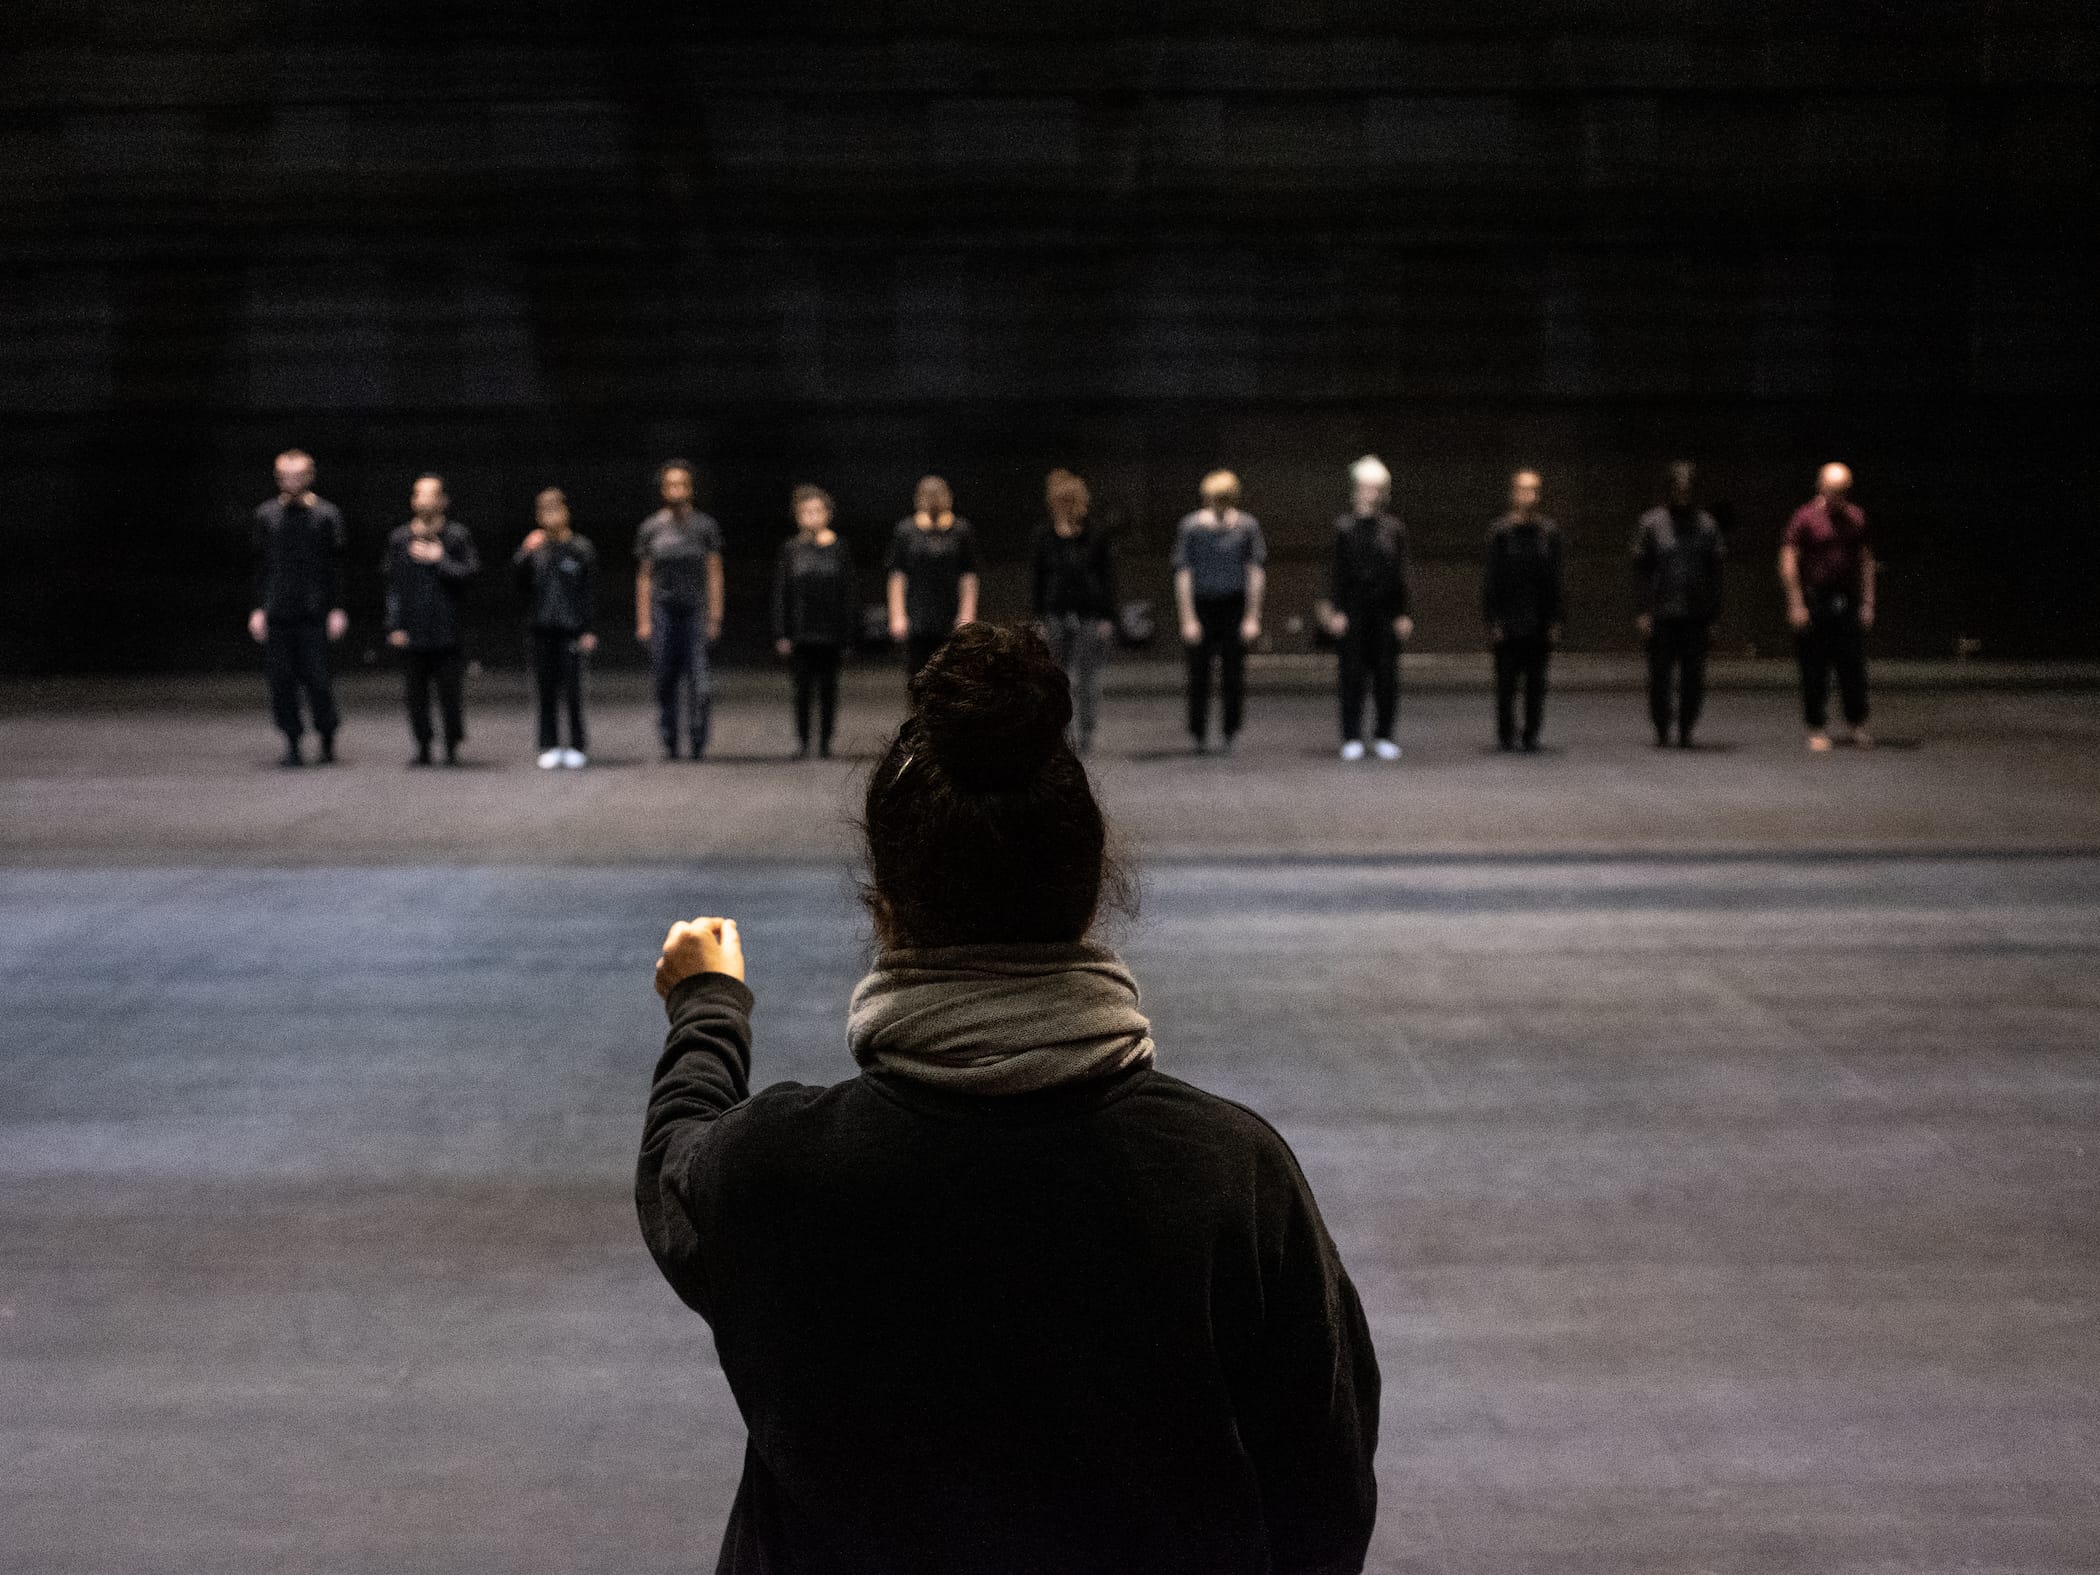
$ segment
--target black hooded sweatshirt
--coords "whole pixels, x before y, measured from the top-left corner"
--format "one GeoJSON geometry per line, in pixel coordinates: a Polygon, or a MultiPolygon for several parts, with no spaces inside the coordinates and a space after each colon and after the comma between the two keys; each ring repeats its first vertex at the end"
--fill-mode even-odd
{"type": "Polygon", "coordinates": [[[636,1199],[646,1243],[675,1291],[707,1320],[750,1437],[718,1570],[842,1575],[1360,1571],[1372,1528],[1379,1375],[1361,1307],[1289,1147],[1258,1115],[1146,1066],[1026,1095],[964,1095],[876,1071],[828,1088],[783,1084],[748,1094],[750,992],[736,979],[703,973],[675,986],[640,1151],[636,1199]]]}

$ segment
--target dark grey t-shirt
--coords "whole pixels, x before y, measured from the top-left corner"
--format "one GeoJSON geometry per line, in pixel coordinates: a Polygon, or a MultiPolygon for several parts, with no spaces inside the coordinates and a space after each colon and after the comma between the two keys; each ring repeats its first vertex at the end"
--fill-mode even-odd
{"type": "Polygon", "coordinates": [[[721,552],[721,530],[714,518],[698,510],[687,515],[682,522],[666,507],[645,519],[637,531],[635,559],[650,566],[654,600],[677,608],[698,608],[706,604],[708,558],[721,552]]]}
{"type": "Polygon", "coordinates": [[[1242,511],[1234,511],[1230,525],[1210,526],[1208,511],[1200,510],[1185,516],[1179,523],[1172,558],[1172,569],[1190,571],[1193,597],[1202,599],[1239,595],[1247,591],[1247,569],[1266,564],[1266,547],[1257,518],[1242,511]]]}

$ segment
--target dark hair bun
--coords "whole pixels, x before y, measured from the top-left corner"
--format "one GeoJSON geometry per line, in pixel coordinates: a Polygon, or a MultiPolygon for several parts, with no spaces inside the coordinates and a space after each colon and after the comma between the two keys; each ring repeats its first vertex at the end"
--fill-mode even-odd
{"type": "Polygon", "coordinates": [[[913,718],[920,741],[958,786],[983,790],[1011,790],[1026,786],[1065,746],[1065,734],[1073,713],[1068,681],[1042,639],[1032,631],[972,622],[956,631],[910,682],[913,718]]]}

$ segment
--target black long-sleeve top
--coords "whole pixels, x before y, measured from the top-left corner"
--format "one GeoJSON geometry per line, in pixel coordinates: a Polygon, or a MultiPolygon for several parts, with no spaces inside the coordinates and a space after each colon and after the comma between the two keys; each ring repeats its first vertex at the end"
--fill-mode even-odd
{"type": "Polygon", "coordinates": [[[1072,536],[1061,536],[1051,524],[1039,528],[1033,546],[1032,605],[1036,616],[1045,618],[1074,613],[1086,619],[1115,621],[1120,611],[1112,548],[1107,532],[1088,523],[1072,536]]]}
{"type": "Polygon", "coordinates": [[[318,619],[341,606],[341,566],[347,540],[342,516],[334,505],[317,497],[312,504],[273,498],[256,508],[251,534],[254,574],[253,607],[262,610],[271,621],[301,621],[318,619]]]}
{"type": "Polygon", "coordinates": [[[1643,614],[1660,619],[1686,618],[1710,623],[1718,616],[1722,601],[1725,543],[1717,521],[1707,511],[1695,507],[1664,505],[1643,513],[1636,527],[1632,550],[1637,608],[1643,614]]]}
{"type": "Polygon", "coordinates": [[[403,524],[390,535],[382,565],[386,587],[384,626],[387,633],[406,632],[409,648],[420,650],[449,649],[461,644],[460,600],[467,582],[479,572],[480,562],[473,539],[464,526],[448,519],[440,530],[441,559],[431,563],[419,563],[409,555],[409,544],[414,538],[413,524],[403,524]]]}
{"type": "Polygon", "coordinates": [[[530,627],[575,635],[592,632],[594,617],[594,588],[597,553],[587,537],[573,534],[559,542],[549,539],[532,552],[521,545],[512,558],[513,572],[530,606],[530,627]]]}
{"type": "Polygon", "coordinates": [[[1330,584],[1330,601],[1336,610],[1356,619],[1395,619],[1412,614],[1410,561],[1406,528],[1398,518],[1384,511],[1364,517],[1349,511],[1335,520],[1335,547],[1330,584]]]}
{"type": "Polygon", "coordinates": [[[829,545],[821,545],[799,532],[783,544],[776,558],[772,596],[773,638],[790,640],[797,644],[850,646],[857,636],[860,612],[852,559],[843,539],[835,534],[829,545]]]}
{"type": "Polygon", "coordinates": [[[1547,634],[1561,622],[1563,605],[1563,544],[1557,524],[1541,515],[1525,519],[1512,514],[1495,521],[1488,534],[1482,596],[1484,620],[1508,638],[1531,638],[1547,634]]]}
{"type": "Polygon", "coordinates": [[[1024,1096],[973,1097],[870,1071],[831,1088],[779,1083],[752,1097],[748,1088],[751,994],[738,980],[706,973],[680,982],[667,1001],[670,1029],[649,1102],[637,1174],[637,1209],[648,1246],[675,1291],[706,1319],[750,1437],[718,1569],[732,1574],[789,1569],[822,1575],[1037,1571],[1268,1572],[1361,1570],[1374,1516],[1379,1377],[1364,1314],[1286,1143],[1254,1113],[1145,1066],[1024,1096]]]}

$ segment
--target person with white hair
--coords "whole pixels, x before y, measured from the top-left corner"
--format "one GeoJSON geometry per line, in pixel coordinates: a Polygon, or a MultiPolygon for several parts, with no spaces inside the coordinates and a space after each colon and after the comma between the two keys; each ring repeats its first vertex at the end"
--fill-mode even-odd
{"type": "Polygon", "coordinates": [[[1364,760],[1363,711],[1367,688],[1374,705],[1373,749],[1381,761],[1399,760],[1402,752],[1394,737],[1398,709],[1400,648],[1413,633],[1407,528],[1389,509],[1392,475],[1378,456],[1367,454],[1351,465],[1352,505],[1335,519],[1330,594],[1322,611],[1328,631],[1337,643],[1342,760],[1352,762],[1364,760]]]}

